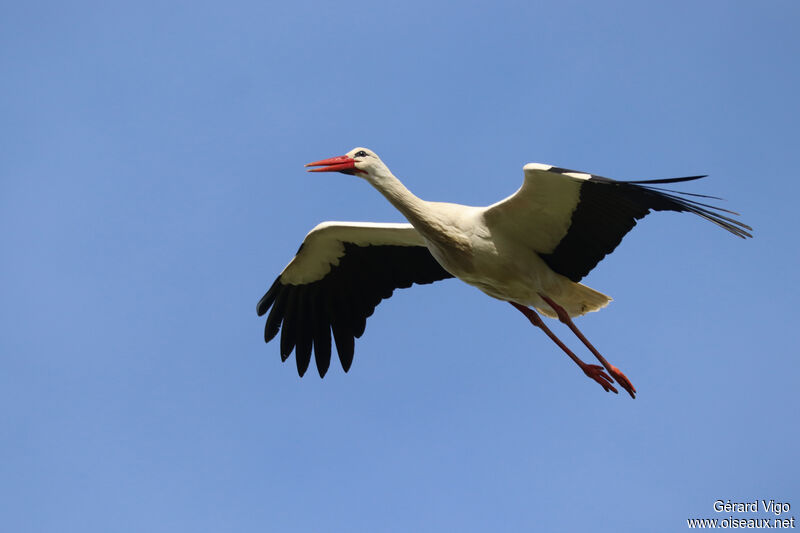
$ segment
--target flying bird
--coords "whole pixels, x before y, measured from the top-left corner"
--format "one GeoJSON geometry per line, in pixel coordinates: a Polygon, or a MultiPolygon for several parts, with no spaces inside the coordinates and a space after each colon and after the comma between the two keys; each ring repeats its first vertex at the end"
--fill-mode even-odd
{"type": "Polygon", "coordinates": [[[298,374],[302,377],[310,365],[312,349],[320,378],[329,369],[332,349],[331,332],[343,370],[347,373],[353,361],[355,339],[364,333],[366,321],[380,301],[391,297],[393,290],[455,277],[497,299],[508,302],[548,336],[592,379],[608,391],[617,393],[614,382],[635,398],[636,390],[626,375],[604,358],[575,325],[571,318],[604,308],[612,299],[580,282],[649,211],[691,212],[739,237],[749,238],[753,229],[732,217],[739,214],[689,198],[715,198],[703,195],[667,190],[656,186],[700,179],[704,176],[634,181],[619,181],[587,173],[536,163],[525,164],[523,185],[513,195],[485,208],[422,200],[407,189],[372,150],[358,147],[343,155],[306,164],[310,172],[338,172],[363,178],[380,192],[409,222],[403,223],[323,222],[310,231],[295,256],[256,305],[259,317],[269,312],[263,336],[268,343],[280,332],[280,355],[284,362],[294,350],[298,374]],[[538,313],[565,323],[602,365],[586,364],[551,331],[538,313]]]}

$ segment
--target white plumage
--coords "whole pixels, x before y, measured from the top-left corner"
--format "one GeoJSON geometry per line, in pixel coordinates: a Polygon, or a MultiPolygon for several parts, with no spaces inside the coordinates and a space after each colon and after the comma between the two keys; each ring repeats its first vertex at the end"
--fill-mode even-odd
{"type": "Polygon", "coordinates": [[[307,284],[321,279],[330,272],[331,268],[338,265],[345,252],[344,242],[359,246],[379,246],[386,245],[409,246],[425,246],[425,241],[411,224],[390,223],[339,222],[329,221],[318,224],[305,238],[302,247],[280,275],[283,283],[294,285],[307,284]]]}

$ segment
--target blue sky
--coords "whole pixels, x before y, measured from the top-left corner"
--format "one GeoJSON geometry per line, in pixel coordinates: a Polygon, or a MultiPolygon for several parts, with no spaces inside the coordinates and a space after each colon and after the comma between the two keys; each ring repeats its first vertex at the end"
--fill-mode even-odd
{"type": "MultiPolygon", "coordinates": [[[[777,499],[800,509],[798,452],[797,241],[796,229],[800,10],[795,2],[459,2],[227,2],[146,2],[5,2],[0,9],[0,248],[0,457],[0,530],[17,532],[232,531],[680,531],[689,517],[715,517],[714,500],[777,499]],[[413,192],[426,199],[485,205],[508,195],[521,184],[523,163],[543,162],[623,179],[711,174],[683,189],[722,196],[755,230],[755,239],[744,242],[693,216],[661,213],[646,218],[584,282],[616,299],[607,309],[576,321],[597,347],[635,382],[639,398],[605,394],[514,309],[454,280],[398,292],[371,316],[347,376],[334,364],[325,379],[296,377],[293,359],[281,365],[277,344],[264,345],[254,305],[312,227],[322,220],[402,221],[380,194],[353,176],[306,174],[303,163],[340,154],[359,144],[374,149],[413,192]]],[[[552,329],[589,359],[567,329],[555,322],[552,329]]]]}

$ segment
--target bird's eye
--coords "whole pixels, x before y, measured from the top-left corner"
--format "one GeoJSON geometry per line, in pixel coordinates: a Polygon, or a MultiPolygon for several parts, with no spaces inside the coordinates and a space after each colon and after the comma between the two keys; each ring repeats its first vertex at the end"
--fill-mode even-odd
{"type": "Polygon", "coordinates": [[[366,157],[369,155],[363,150],[359,150],[355,155],[355,157],[366,157]]]}

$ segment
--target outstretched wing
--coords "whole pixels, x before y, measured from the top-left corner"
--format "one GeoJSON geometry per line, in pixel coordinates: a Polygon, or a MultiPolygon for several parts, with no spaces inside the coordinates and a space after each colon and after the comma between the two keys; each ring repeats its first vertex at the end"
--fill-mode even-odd
{"type": "Polygon", "coordinates": [[[309,366],[312,348],[320,378],[325,376],[331,361],[331,331],[343,370],[348,371],[353,360],[354,340],[363,334],[367,320],[381,300],[391,297],[394,289],[410,287],[413,283],[426,284],[453,276],[443,269],[428,251],[421,236],[410,224],[380,224],[345,222],[326,222],[317,226],[307,235],[294,259],[290,262],[256,306],[259,317],[271,309],[265,325],[265,341],[269,343],[281,330],[280,351],[283,362],[295,351],[298,374],[302,377],[309,366]]]}
{"type": "Polygon", "coordinates": [[[686,197],[715,198],[707,196],[661,189],[653,185],[690,181],[706,177],[701,176],[635,181],[619,181],[590,174],[546,165],[532,163],[524,166],[525,179],[521,188],[512,196],[487,208],[485,215],[487,223],[526,243],[539,254],[552,270],[576,282],[580,281],[608,254],[612,252],[637,222],[651,211],[691,212],[742,238],[751,237],[752,228],[729,216],[737,213],[696,201],[686,197]]]}

